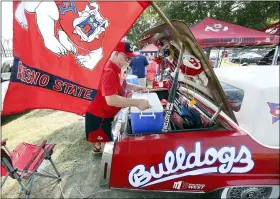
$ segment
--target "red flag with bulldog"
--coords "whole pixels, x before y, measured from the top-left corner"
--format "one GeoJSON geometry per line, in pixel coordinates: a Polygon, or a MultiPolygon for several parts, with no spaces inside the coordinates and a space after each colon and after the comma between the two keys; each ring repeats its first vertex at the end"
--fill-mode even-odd
{"type": "Polygon", "coordinates": [[[13,42],[14,48],[14,64],[12,68],[12,72],[10,84],[5,99],[2,115],[16,113],[32,109],[41,109],[43,108],[61,110],[80,114],[84,114],[87,108],[95,96],[99,85],[99,80],[106,62],[117,44],[130,28],[142,12],[149,6],[149,2],[139,2],[135,1],[119,2],[71,1],[51,1],[29,2],[22,1],[14,2],[14,38],[13,42]]]}

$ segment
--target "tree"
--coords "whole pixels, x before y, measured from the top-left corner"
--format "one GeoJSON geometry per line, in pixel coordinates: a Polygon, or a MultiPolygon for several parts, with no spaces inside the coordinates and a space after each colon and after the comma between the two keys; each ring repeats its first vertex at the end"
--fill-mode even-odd
{"type": "MultiPolygon", "coordinates": [[[[277,1],[172,1],[168,2],[155,2],[159,6],[169,19],[174,19],[181,20],[188,24],[190,27],[208,17],[227,22],[240,25],[246,27],[254,29],[262,29],[278,21],[279,21],[279,13],[280,3],[277,1]]],[[[136,46],[142,32],[149,28],[153,27],[158,24],[163,23],[157,14],[152,7],[149,7],[141,16],[134,25],[130,32],[128,34],[128,39],[133,42],[136,46]]]]}
{"type": "Polygon", "coordinates": [[[251,2],[246,2],[244,8],[238,9],[240,10],[235,11],[236,21],[236,23],[242,26],[243,26],[255,29],[262,29],[278,21],[279,21],[279,10],[280,6],[279,2],[273,1],[268,2],[262,1],[255,1],[251,2]]]}
{"type": "Polygon", "coordinates": [[[155,26],[157,23],[156,17],[155,17],[152,9],[154,8],[150,7],[146,9],[133,26],[131,30],[128,32],[127,37],[129,41],[133,44],[137,46],[142,32],[150,28],[155,26]]]}

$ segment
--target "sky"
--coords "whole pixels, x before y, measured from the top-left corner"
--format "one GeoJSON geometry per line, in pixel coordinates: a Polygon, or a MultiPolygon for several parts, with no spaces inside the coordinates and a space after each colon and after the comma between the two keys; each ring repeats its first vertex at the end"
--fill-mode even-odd
{"type": "Polygon", "coordinates": [[[13,27],[12,21],[13,17],[12,6],[12,2],[1,2],[1,7],[2,21],[1,26],[2,33],[2,37],[6,39],[12,39],[13,27]]]}

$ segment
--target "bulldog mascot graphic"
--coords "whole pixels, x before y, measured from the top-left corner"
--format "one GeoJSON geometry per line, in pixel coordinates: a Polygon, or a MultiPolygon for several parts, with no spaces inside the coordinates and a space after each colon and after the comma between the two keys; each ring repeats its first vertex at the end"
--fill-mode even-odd
{"type": "Polygon", "coordinates": [[[94,69],[103,56],[103,51],[102,47],[107,27],[109,26],[109,21],[102,16],[99,9],[99,4],[96,2],[76,2],[71,0],[69,1],[57,1],[59,2],[51,1],[29,2],[20,2],[17,7],[15,13],[15,17],[18,22],[24,29],[28,29],[28,24],[26,16],[26,12],[36,14],[36,21],[38,29],[41,34],[45,47],[52,52],[59,56],[66,55],[71,52],[75,57],[78,64],[90,70],[94,69]]]}
{"type": "Polygon", "coordinates": [[[179,79],[184,79],[183,76],[187,75],[188,76],[194,79],[194,81],[206,87],[208,84],[208,78],[207,78],[205,73],[202,68],[200,61],[194,56],[190,54],[186,53],[184,53],[182,59],[182,63],[180,66],[180,70],[179,79]],[[181,75],[181,78],[180,77],[181,75]]]}

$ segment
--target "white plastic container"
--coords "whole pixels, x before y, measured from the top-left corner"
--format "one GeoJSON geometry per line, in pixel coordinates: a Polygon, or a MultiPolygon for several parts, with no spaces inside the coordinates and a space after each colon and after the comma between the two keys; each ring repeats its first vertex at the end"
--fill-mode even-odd
{"type": "Polygon", "coordinates": [[[151,109],[148,109],[144,111],[140,111],[139,109],[135,107],[131,107],[131,115],[130,113],[131,121],[132,133],[134,134],[151,133],[156,132],[160,132],[162,131],[163,123],[163,107],[156,93],[134,93],[132,96],[133,99],[147,99],[152,107],[151,109]]]}

